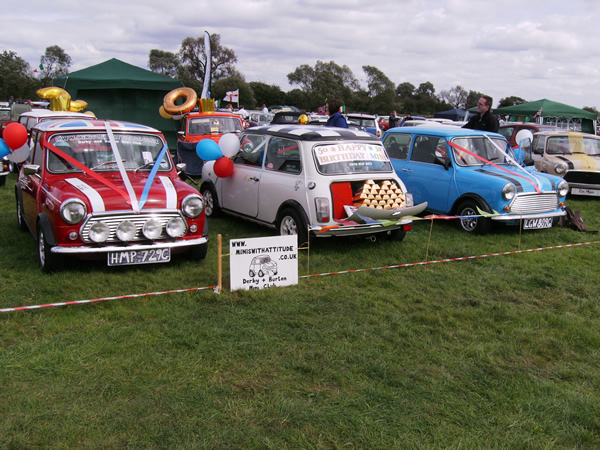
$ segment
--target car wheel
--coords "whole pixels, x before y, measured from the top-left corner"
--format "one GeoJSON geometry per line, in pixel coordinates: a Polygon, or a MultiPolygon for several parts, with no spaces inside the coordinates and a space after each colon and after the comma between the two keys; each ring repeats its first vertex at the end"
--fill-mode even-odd
{"type": "Polygon", "coordinates": [[[42,228],[40,226],[38,234],[38,248],[39,260],[41,269],[45,272],[52,272],[57,271],[61,269],[63,265],[63,256],[51,252],[52,246],[47,242],[45,234],[42,228]]]}
{"type": "Polygon", "coordinates": [[[18,196],[17,197],[16,205],[17,219],[18,225],[20,230],[25,231],[27,231],[28,228],[26,223],[24,217],[22,202],[18,196]]]}
{"type": "Polygon", "coordinates": [[[203,185],[201,191],[201,193],[204,199],[205,207],[205,212],[206,216],[211,217],[217,217],[221,210],[220,205],[219,207],[217,196],[215,190],[209,185],[203,185]]]}
{"type": "Polygon", "coordinates": [[[308,242],[308,234],[307,225],[296,210],[290,208],[282,211],[279,222],[279,234],[283,236],[286,235],[298,235],[298,245],[299,247],[308,242]]]}
{"type": "Polygon", "coordinates": [[[208,251],[208,243],[204,243],[204,244],[197,245],[192,248],[189,252],[189,258],[194,261],[198,261],[203,260],[206,258],[208,251]]]}
{"type": "MultiPolygon", "coordinates": [[[[489,218],[479,217],[470,218],[457,220],[457,224],[458,228],[470,233],[481,234],[485,234],[489,231],[491,224],[489,218]]],[[[484,209],[476,200],[466,200],[460,204],[457,210],[456,214],[460,216],[479,216],[478,208],[482,210],[484,209]]]]}

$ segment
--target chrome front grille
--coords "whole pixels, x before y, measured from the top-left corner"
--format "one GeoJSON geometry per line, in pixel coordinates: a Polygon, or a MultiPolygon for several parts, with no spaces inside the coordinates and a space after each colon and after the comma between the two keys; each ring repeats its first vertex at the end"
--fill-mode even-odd
{"type": "Polygon", "coordinates": [[[161,239],[170,238],[166,232],[165,228],[167,223],[174,218],[181,217],[187,223],[182,215],[176,211],[150,211],[137,214],[131,212],[112,214],[109,213],[91,214],[83,224],[80,230],[80,235],[83,241],[87,243],[94,243],[89,237],[89,232],[92,225],[99,222],[106,224],[110,230],[110,236],[104,243],[123,243],[116,236],[115,232],[120,223],[126,220],[132,222],[135,226],[137,231],[135,237],[129,242],[142,241],[147,240],[142,233],[142,229],[144,225],[148,220],[153,219],[158,220],[162,227],[162,234],[156,239],[161,239]]]}
{"type": "Polygon", "coordinates": [[[539,194],[536,193],[532,194],[518,194],[511,205],[511,214],[522,214],[547,212],[556,210],[559,206],[559,201],[557,193],[545,193],[539,194]]]}

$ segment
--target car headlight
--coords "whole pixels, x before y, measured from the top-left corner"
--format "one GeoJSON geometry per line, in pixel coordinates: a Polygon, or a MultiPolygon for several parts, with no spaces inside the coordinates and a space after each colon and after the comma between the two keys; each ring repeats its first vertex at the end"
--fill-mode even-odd
{"type": "Polygon", "coordinates": [[[89,237],[92,241],[96,243],[100,243],[105,242],[108,238],[110,234],[110,228],[105,223],[99,222],[95,222],[90,228],[89,233],[89,237]]]}
{"type": "Polygon", "coordinates": [[[170,219],[166,226],[166,231],[169,236],[175,238],[180,237],[184,235],[186,230],[186,226],[185,221],[180,217],[170,219]]]}
{"type": "Polygon", "coordinates": [[[503,188],[502,191],[502,195],[505,200],[511,200],[514,198],[516,191],[515,185],[511,183],[507,183],[503,188]]]}
{"type": "Polygon", "coordinates": [[[187,217],[194,218],[199,216],[202,212],[204,208],[204,203],[202,197],[196,194],[191,194],[184,198],[182,202],[182,211],[187,217]]]}
{"type": "Polygon", "coordinates": [[[145,237],[150,240],[158,238],[162,233],[162,225],[158,220],[154,219],[150,219],[143,225],[142,232],[145,237]]]}
{"type": "Polygon", "coordinates": [[[81,200],[77,199],[69,199],[62,203],[60,210],[60,215],[64,221],[70,224],[76,224],[80,222],[85,218],[87,213],[87,209],[85,205],[81,200]]]}
{"type": "Polygon", "coordinates": [[[569,187],[568,183],[564,180],[563,180],[559,183],[558,188],[558,195],[562,197],[567,195],[569,191],[569,187]]]}
{"type": "Polygon", "coordinates": [[[555,167],[555,173],[559,174],[563,174],[567,171],[567,167],[566,165],[562,163],[558,163],[555,167]]]}
{"type": "Polygon", "coordinates": [[[116,235],[118,239],[125,242],[133,240],[137,234],[137,230],[135,224],[127,220],[125,220],[119,224],[116,230],[116,235]]]}

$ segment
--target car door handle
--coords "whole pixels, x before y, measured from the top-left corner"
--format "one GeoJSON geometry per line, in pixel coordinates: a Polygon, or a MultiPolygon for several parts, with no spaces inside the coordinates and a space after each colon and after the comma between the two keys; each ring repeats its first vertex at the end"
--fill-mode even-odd
{"type": "Polygon", "coordinates": [[[412,170],[405,168],[403,168],[402,171],[407,172],[412,172],[412,170]]]}
{"type": "Polygon", "coordinates": [[[253,181],[258,182],[259,180],[258,178],[254,177],[248,177],[247,180],[249,181],[253,181]]]}

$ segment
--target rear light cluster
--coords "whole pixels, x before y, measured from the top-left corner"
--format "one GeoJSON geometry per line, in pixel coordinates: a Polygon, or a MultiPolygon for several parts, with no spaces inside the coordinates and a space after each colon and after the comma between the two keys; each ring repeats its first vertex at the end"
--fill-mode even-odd
{"type": "Polygon", "coordinates": [[[331,210],[328,198],[318,197],[315,200],[315,207],[316,211],[317,221],[323,223],[329,222],[331,214],[331,210]]]}

